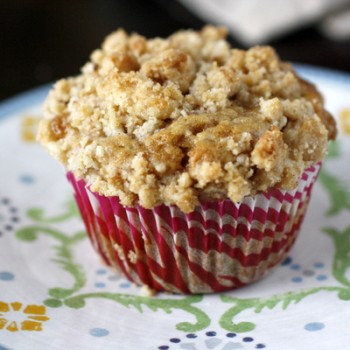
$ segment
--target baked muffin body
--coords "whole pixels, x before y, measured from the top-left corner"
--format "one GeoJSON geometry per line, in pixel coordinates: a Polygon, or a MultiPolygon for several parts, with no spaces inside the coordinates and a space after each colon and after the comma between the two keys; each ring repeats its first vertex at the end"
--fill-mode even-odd
{"type": "Polygon", "coordinates": [[[256,281],[283,260],[297,237],[328,142],[336,133],[334,120],[324,108],[323,99],[314,86],[298,77],[290,64],[282,62],[271,47],[255,47],[245,51],[232,48],[225,39],[226,30],[208,26],[197,32],[190,30],[178,32],[165,39],[157,38],[148,40],[142,36],[119,30],[107,37],[101,49],[95,51],[79,76],[58,81],[45,102],[44,117],[39,127],[38,140],[67,168],[69,180],[73,186],[75,197],[93,245],[107,263],[122,271],[132,281],[156,290],[180,293],[208,293],[225,291],[256,281]]]}
{"type": "Polygon", "coordinates": [[[165,39],[157,38],[148,40],[137,34],[129,35],[120,29],[106,38],[101,49],[94,51],[89,62],[82,68],[82,75],[58,81],[46,101],[38,138],[48,148],[49,152],[78,177],[84,178],[94,191],[106,196],[118,196],[124,206],[139,204],[147,209],[161,204],[176,204],[183,212],[190,212],[203,200],[228,198],[236,202],[243,198],[275,187],[288,190],[296,187],[299,176],[308,167],[322,160],[325,154],[328,140],[335,137],[334,120],[323,107],[323,99],[314,86],[298,77],[290,64],[282,62],[271,47],[255,47],[245,51],[233,49],[225,39],[226,30],[208,26],[199,31],[180,31],[165,39]]]}

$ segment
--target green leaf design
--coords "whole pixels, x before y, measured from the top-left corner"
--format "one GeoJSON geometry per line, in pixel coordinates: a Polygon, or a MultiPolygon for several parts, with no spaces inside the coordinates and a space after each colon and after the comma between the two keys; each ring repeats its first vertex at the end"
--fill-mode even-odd
{"type": "Polygon", "coordinates": [[[21,240],[26,241],[34,241],[37,239],[39,234],[44,234],[49,236],[57,240],[66,244],[69,240],[69,238],[67,237],[62,233],[49,227],[35,226],[27,226],[29,227],[24,227],[16,231],[16,237],[21,240]]]}
{"type": "Polygon", "coordinates": [[[221,300],[226,303],[234,304],[234,306],[228,309],[220,318],[219,323],[222,328],[229,331],[240,333],[254,330],[256,325],[250,322],[246,322],[234,323],[234,318],[244,311],[251,309],[256,313],[262,312],[264,308],[272,309],[280,304],[283,310],[284,310],[292,304],[296,304],[312,294],[315,294],[321,291],[338,292],[338,295],[346,293],[350,290],[340,287],[319,287],[317,288],[313,288],[296,292],[288,292],[280,295],[276,295],[266,298],[252,298],[246,299],[238,298],[226,295],[221,295],[221,300]]]}
{"type": "MultiPolygon", "coordinates": [[[[350,226],[339,232],[336,228],[324,228],[324,232],[329,235],[332,239],[336,249],[335,255],[333,261],[333,275],[341,284],[345,286],[350,287],[350,283],[346,275],[346,273],[350,267],[350,226]]],[[[342,300],[346,299],[342,293],[342,300]]]]}
{"type": "Polygon", "coordinates": [[[340,180],[336,177],[332,175],[323,167],[322,171],[320,173],[319,178],[320,182],[326,190],[328,194],[331,203],[331,207],[329,209],[326,214],[329,216],[332,216],[337,214],[343,210],[350,210],[350,192],[346,185],[340,180]]]}
{"type": "Polygon", "coordinates": [[[251,322],[246,322],[234,323],[233,320],[237,315],[244,311],[248,309],[252,309],[258,301],[258,299],[241,299],[224,295],[222,295],[221,298],[222,301],[228,303],[234,303],[235,305],[227,310],[220,318],[219,323],[222,328],[226,330],[235,332],[239,333],[251,331],[255,329],[256,325],[251,322]]]}
{"type": "MultiPolygon", "coordinates": [[[[78,295],[74,295],[86,285],[86,276],[81,266],[74,261],[72,246],[86,237],[85,232],[77,232],[72,236],[68,236],[57,230],[44,226],[38,225],[28,226],[17,231],[17,238],[27,242],[36,240],[39,234],[44,234],[56,240],[58,244],[54,246],[55,256],[52,260],[58,264],[73,277],[74,283],[71,288],[63,288],[57,287],[48,289],[49,298],[44,301],[45,306],[56,308],[65,305],[72,308],[78,309],[85,306],[85,300],[91,298],[104,298],[118,303],[126,307],[133,307],[141,313],[144,306],[155,312],[160,309],[167,313],[171,313],[175,310],[182,310],[191,315],[195,318],[195,322],[182,322],[177,324],[176,328],[181,331],[190,332],[198,331],[207,328],[210,323],[210,319],[207,314],[192,304],[202,301],[203,296],[190,296],[179,299],[170,299],[150,298],[138,296],[113,293],[91,293],[78,295]]],[[[28,215],[34,220],[40,223],[50,223],[63,221],[67,220],[75,215],[73,206],[69,205],[67,212],[62,215],[48,218],[44,214],[44,210],[36,208],[29,210],[28,215]]]]}
{"type": "Polygon", "coordinates": [[[16,237],[20,240],[29,242],[31,241],[35,241],[37,238],[37,230],[34,230],[30,228],[25,227],[16,231],[16,237]]]}
{"type": "MultiPolygon", "coordinates": [[[[350,210],[350,188],[342,181],[335,176],[330,173],[327,169],[326,162],[322,168],[319,176],[319,180],[321,184],[327,192],[330,200],[331,206],[326,214],[329,216],[333,216],[337,214],[343,210],[350,210]]],[[[335,141],[330,141],[328,147],[328,153],[326,159],[328,160],[335,159],[339,157],[341,153],[339,143],[335,141]]]]}
{"type": "Polygon", "coordinates": [[[27,211],[27,215],[32,219],[38,222],[45,223],[53,223],[65,221],[73,217],[79,216],[80,215],[77,207],[74,200],[69,200],[66,204],[66,212],[63,213],[57,216],[49,217],[45,216],[45,211],[41,208],[32,208],[27,211]]]}
{"type": "Polygon", "coordinates": [[[64,304],[63,303],[61,300],[55,299],[46,299],[44,302],[45,305],[49,307],[55,308],[60,307],[64,304]]]}
{"type": "Polygon", "coordinates": [[[339,290],[338,296],[340,300],[349,301],[350,299],[350,289],[345,289],[340,291],[339,290]]]}
{"type": "Polygon", "coordinates": [[[57,230],[48,227],[36,226],[30,226],[19,229],[16,233],[17,238],[24,241],[32,241],[36,240],[39,234],[44,234],[58,241],[58,245],[54,246],[56,252],[55,256],[52,260],[58,264],[73,277],[74,283],[72,287],[68,289],[62,288],[52,288],[48,291],[50,296],[56,299],[63,299],[68,297],[83,287],[86,283],[86,279],[85,274],[80,264],[74,262],[73,252],[72,254],[71,246],[85,238],[86,236],[85,232],[78,232],[71,237],[67,236],[63,233],[57,230]]]}
{"type": "Polygon", "coordinates": [[[341,155],[339,143],[336,141],[330,141],[328,144],[328,148],[327,159],[332,159],[337,158],[341,155]]]}
{"type": "Polygon", "coordinates": [[[196,321],[195,323],[186,322],[182,322],[176,325],[176,329],[186,332],[195,332],[207,328],[210,324],[210,319],[206,313],[205,313],[197,307],[192,305],[203,300],[203,296],[197,295],[189,296],[179,299],[167,299],[144,297],[132,295],[103,292],[104,293],[92,293],[77,295],[69,298],[64,301],[65,305],[74,308],[82,308],[85,304],[85,300],[89,298],[104,298],[118,303],[128,308],[132,306],[138,311],[142,313],[144,305],[154,312],[160,309],[167,313],[171,313],[174,310],[182,310],[194,316],[196,321]]]}
{"type": "MultiPolygon", "coordinates": [[[[56,244],[53,248],[55,253],[53,260],[72,276],[74,281],[71,288],[54,287],[48,290],[49,298],[44,301],[45,306],[56,308],[64,306],[75,309],[79,309],[85,306],[87,299],[100,298],[106,299],[128,308],[133,308],[142,314],[146,308],[155,312],[162,310],[169,314],[177,310],[181,310],[194,317],[194,322],[183,321],[177,324],[176,328],[181,331],[188,332],[196,332],[209,327],[211,321],[207,313],[200,308],[197,304],[203,300],[203,296],[198,295],[168,298],[156,297],[150,297],[104,292],[79,294],[79,291],[86,285],[86,277],[81,265],[75,262],[73,251],[72,247],[86,237],[85,232],[78,232],[71,236],[50,227],[40,224],[44,222],[59,222],[73,217],[72,206],[65,214],[51,218],[45,218],[42,210],[31,210],[32,216],[39,224],[18,229],[16,234],[18,239],[28,242],[35,241],[41,233],[55,240],[56,244]]],[[[336,251],[333,263],[333,275],[342,286],[327,286],[276,295],[264,298],[239,298],[226,294],[218,296],[223,303],[231,304],[219,319],[220,326],[227,331],[240,332],[252,331],[256,326],[253,322],[234,322],[238,315],[249,310],[259,313],[266,309],[273,309],[279,305],[283,310],[294,304],[298,303],[307,297],[320,292],[336,292],[340,300],[350,301],[350,283],[345,275],[350,266],[350,226],[342,231],[332,228],[323,229],[333,240],[336,251]]],[[[335,187],[342,185],[334,184],[334,179],[324,170],[322,175],[333,203],[330,211],[332,215],[349,206],[348,197],[342,197],[338,192],[344,192],[343,188],[335,187]]],[[[333,150],[333,156],[336,157],[337,153],[333,150]]]]}

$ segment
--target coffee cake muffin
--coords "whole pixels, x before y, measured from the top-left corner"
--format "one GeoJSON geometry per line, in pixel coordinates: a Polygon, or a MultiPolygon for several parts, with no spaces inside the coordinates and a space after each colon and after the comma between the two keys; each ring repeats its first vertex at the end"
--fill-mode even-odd
{"type": "Polygon", "coordinates": [[[128,278],[137,283],[154,289],[183,293],[207,293],[228,290],[257,280],[282,260],[294,242],[307,207],[312,187],[326,152],[328,140],[336,137],[335,119],[325,110],[322,97],[313,85],[300,78],[289,63],[282,62],[271,46],[254,47],[246,51],[232,48],[226,40],[226,29],[206,25],[201,31],[186,30],[177,32],[165,39],[160,38],[148,39],[138,34],[129,34],[120,29],[108,36],[100,48],[92,53],[90,61],[83,66],[81,75],[57,81],[44,104],[44,115],[37,138],[66,169],[91,241],[107,263],[122,270],[128,278]]]}

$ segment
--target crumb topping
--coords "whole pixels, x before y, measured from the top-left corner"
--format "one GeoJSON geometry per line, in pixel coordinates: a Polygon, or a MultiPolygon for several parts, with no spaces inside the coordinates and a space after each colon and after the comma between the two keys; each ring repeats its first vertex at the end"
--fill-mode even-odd
{"type": "Polygon", "coordinates": [[[177,205],[184,212],[191,212],[201,200],[227,198],[238,202],[244,197],[274,187],[289,189],[296,187],[298,178],[305,168],[323,159],[329,139],[334,139],[336,134],[334,118],[324,109],[323,99],[314,86],[297,76],[290,64],[282,62],[272,47],[254,47],[246,51],[231,48],[225,39],[226,30],[207,25],[200,31],[186,30],[178,32],[165,39],[158,38],[148,39],[138,34],[128,35],[122,28],[108,36],[100,49],[94,51],[79,76],[60,80],[55,85],[44,104],[44,118],[39,126],[38,138],[50,153],[78,177],[84,178],[94,191],[107,196],[119,196],[123,205],[132,206],[137,203],[149,209],[161,203],[177,205]]]}

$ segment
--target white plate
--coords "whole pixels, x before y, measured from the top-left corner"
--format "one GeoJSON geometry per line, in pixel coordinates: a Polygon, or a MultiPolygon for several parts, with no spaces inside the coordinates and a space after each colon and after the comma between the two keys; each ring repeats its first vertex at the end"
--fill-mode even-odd
{"type": "MultiPolygon", "coordinates": [[[[118,350],[143,349],[227,350],[240,349],[346,349],[350,343],[350,153],[350,137],[340,133],[337,143],[333,146],[314,191],[308,213],[298,240],[288,259],[264,280],[232,292],[207,296],[179,296],[160,294],[151,298],[143,296],[141,290],[103,265],[85,237],[83,225],[72,202],[70,189],[65,179],[63,168],[47,154],[45,150],[34,142],[28,142],[35,131],[36,118],[40,117],[40,106],[49,88],[45,87],[19,96],[0,105],[0,314],[0,350],[88,349],[118,350]]],[[[324,94],[330,111],[338,118],[342,110],[348,108],[350,114],[350,75],[311,67],[299,66],[300,73],[317,84],[324,94]]]]}

